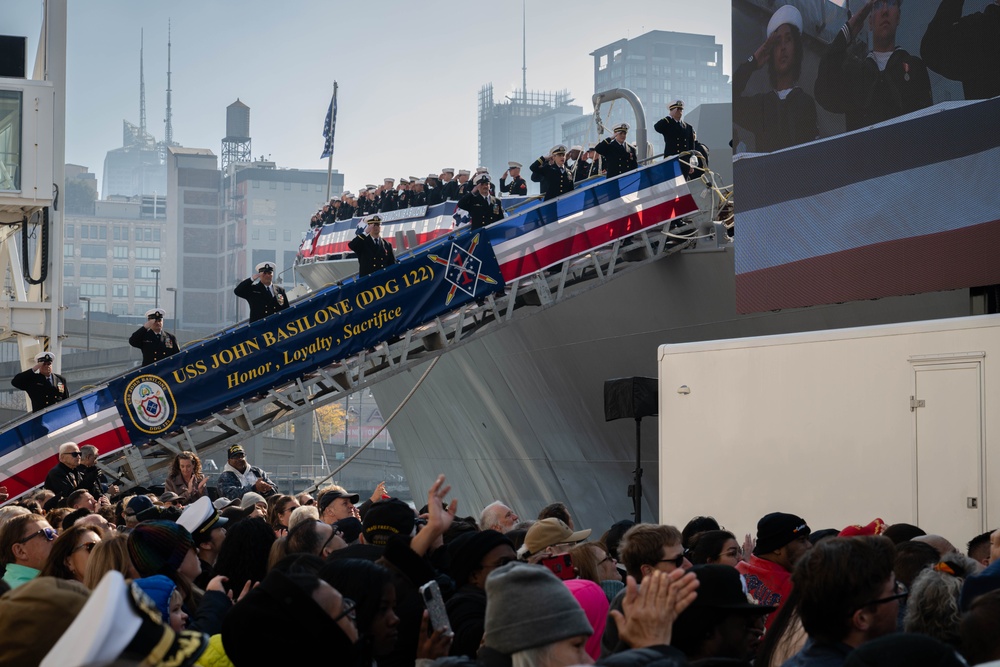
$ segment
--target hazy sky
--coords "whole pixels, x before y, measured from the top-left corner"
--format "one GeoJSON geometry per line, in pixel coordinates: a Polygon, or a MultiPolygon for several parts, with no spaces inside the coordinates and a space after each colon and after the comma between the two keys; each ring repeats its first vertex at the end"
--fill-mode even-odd
{"type": "MultiPolygon", "coordinates": [[[[85,165],[101,179],[105,152],[121,145],[122,119],[139,122],[139,31],[144,28],[147,128],[159,140],[164,133],[168,17],[172,24],[172,100],[174,141],[188,147],[205,147],[220,155],[227,106],[238,98],[251,107],[252,154],[268,156],[281,167],[324,170],[322,128],[335,78],[339,84],[339,110],[333,167],[346,175],[346,187],[353,190],[387,176],[424,175],[443,167],[470,168],[477,166],[477,94],[481,86],[492,81],[497,98],[521,86],[521,2],[416,2],[333,0],[171,0],[69,0],[67,63],[68,70],[66,162],[85,165]]],[[[723,46],[725,74],[730,74],[730,0],[527,0],[527,74],[529,91],[567,89],[589,113],[593,82],[592,49],[655,29],[714,35],[723,46]]],[[[28,36],[29,73],[34,59],[42,13],[42,0],[4,0],[3,33],[28,36]]]]}

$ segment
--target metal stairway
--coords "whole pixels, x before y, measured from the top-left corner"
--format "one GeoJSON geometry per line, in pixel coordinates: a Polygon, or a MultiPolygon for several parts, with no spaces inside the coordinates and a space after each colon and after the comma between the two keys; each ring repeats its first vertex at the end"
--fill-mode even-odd
{"type": "Polygon", "coordinates": [[[727,193],[692,182],[692,193],[702,200],[701,209],[681,220],[648,229],[625,239],[616,240],[550,269],[521,277],[507,284],[506,295],[489,297],[481,304],[471,303],[407,332],[405,336],[317,370],[248,401],[241,402],[177,431],[139,446],[130,445],[100,465],[109,473],[122,468],[133,485],[146,485],[168,469],[174,455],[186,449],[202,456],[263,432],[394,375],[414,369],[474,339],[489,334],[517,318],[529,317],[540,309],[549,308],[654,261],[681,251],[719,250],[730,243],[725,222],[716,222],[729,199],[727,193]]]}

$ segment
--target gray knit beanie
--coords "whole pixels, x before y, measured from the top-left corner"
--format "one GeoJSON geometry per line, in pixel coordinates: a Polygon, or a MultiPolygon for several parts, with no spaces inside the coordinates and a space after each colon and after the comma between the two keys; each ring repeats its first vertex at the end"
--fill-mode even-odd
{"type": "Polygon", "coordinates": [[[593,634],[593,630],[583,610],[565,584],[544,566],[515,562],[496,569],[486,580],[487,603],[485,618],[484,645],[508,655],[529,649],[548,645],[573,637],[593,634]]]}

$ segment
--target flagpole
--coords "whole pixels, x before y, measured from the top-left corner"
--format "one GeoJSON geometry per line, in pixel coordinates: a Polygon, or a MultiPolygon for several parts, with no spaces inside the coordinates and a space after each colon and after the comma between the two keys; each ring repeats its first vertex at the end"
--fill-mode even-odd
{"type": "MultiPolygon", "coordinates": [[[[332,158],[333,152],[331,151],[328,157],[328,175],[325,204],[329,203],[331,198],[332,182],[332,158]]],[[[337,88],[337,83],[335,80],[334,87],[333,99],[336,100],[337,88]]]]}

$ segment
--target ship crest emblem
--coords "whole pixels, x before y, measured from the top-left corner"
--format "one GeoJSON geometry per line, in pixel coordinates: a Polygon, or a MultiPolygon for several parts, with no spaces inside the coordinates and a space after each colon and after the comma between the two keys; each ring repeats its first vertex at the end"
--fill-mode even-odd
{"type": "Polygon", "coordinates": [[[126,410],[134,426],[143,433],[155,435],[165,432],[173,423],[177,413],[176,403],[168,385],[162,378],[154,375],[140,375],[132,380],[127,386],[124,393],[124,399],[126,410]]]}

